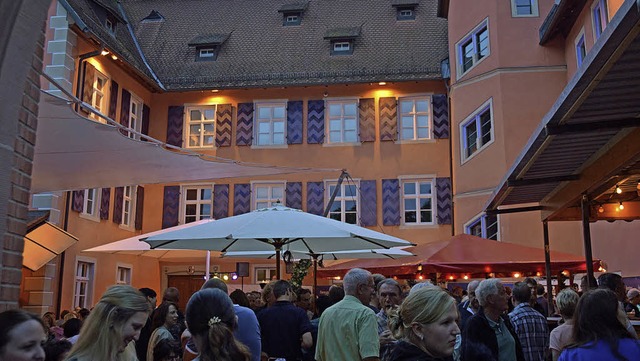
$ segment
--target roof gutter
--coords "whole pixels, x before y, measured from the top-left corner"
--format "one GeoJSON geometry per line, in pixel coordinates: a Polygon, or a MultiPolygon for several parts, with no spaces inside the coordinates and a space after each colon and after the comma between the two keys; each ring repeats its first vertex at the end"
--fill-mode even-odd
{"type": "Polygon", "coordinates": [[[90,32],[89,28],[86,24],[80,17],[77,13],[66,0],[58,0],[58,1],[65,9],[68,13],[73,19],[75,23],[81,30],[82,31],[86,33],[90,32]]]}

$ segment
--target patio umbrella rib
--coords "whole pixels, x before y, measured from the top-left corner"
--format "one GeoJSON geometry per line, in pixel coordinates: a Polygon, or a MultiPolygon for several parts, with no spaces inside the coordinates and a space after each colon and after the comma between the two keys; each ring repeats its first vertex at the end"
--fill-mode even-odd
{"type": "Polygon", "coordinates": [[[176,241],[177,240],[168,240],[170,241],[163,242],[153,246],[150,245],[150,249],[155,249],[161,247],[163,247],[176,241]]]}
{"type": "Polygon", "coordinates": [[[392,247],[387,246],[364,237],[357,235],[353,235],[354,238],[358,238],[373,244],[381,248],[385,249],[389,249],[392,247]]]}

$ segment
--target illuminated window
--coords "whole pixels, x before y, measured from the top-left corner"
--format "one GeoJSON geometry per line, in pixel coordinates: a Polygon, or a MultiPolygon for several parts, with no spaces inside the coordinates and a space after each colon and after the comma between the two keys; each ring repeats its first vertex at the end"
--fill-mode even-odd
{"type": "Polygon", "coordinates": [[[186,128],[187,148],[195,148],[214,147],[215,132],[215,118],[216,106],[214,105],[209,106],[187,107],[186,110],[186,118],[187,116],[186,128]]]}

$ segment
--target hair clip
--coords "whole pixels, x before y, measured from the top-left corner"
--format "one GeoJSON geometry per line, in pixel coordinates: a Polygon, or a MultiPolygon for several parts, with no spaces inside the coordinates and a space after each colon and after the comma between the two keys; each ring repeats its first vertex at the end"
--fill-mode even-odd
{"type": "Polygon", "coordinates": [[[210,318],[208,322],[208,326],[211,327],[215,324],[221,322],[221,319],[219,317],[215,316],[211,318],[210,318]]]}

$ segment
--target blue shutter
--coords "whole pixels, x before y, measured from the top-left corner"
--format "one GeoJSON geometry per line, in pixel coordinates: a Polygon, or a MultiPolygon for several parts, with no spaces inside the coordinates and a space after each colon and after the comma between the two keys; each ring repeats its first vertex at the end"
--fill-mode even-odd
{"type": "Polygon", "coordinates": [[[110,217],[109,216],[110,194],[111,188],[102,188],[101,193],[101,197],[99,215],[100,219],[106,220],[110,217]]]}
{"type": "MultiPolygon", "coordinates": [[[[150,110],[149,106],[145,104],[143,104],[142,111],[142,116],[141,133],[145,135],[149,135],[150,110]]],[[[148,140],[144,137],[140,140],[146,141],[148,140]]]]}
{"type": "Polygon", "coordinates": [[[124,191],[124,187],[116,187],[114,193],[113,219],[113,222],[117,224],[121,224],[122,222],[122,218],[124,191]]]}
{"type": "Polygon", "coordinates": [[[393,141],[397,139],[397,100],[392,97],[388,97],[384,98],[380,98],[379,101],[380,123],[380,141],[393,141]]]}
{"type": "Polygon", "coordinates": [[[72,210],[77,212],[81,212],[83,211],[84,203],[84,190],[75,190],[77,191],[73,191],[72,200],[72,210]]]}
{"type": "Polygon", "coordinates": [[[287,104],[287,144],[302,144],[303,134],[302,135],[303,121],[303,101],[289,101],[287,104]]]}
{"type": "MultiPolygon", "coordinates": [[[[125,127],[130,127],[129,121],[130,111],[131,93],[122,87],[121,104],[121,108],[120,119],[119,123],[125,127]]],[[[121,129],[120,132],[125,136],[129,133],[126,131],[121,129]]]]}
{"type": "Polygon", "coordinates": [[[250,184],[234,184],[234,215],[238,215],[250,212],[251,194],[251,188],[250,184]]]}
{"type": "Polygon", "coordinates": [[[400,225],[400,204],[399,179],[382,179],[383,223],[386,226],[393,226],[400,225]]]}
{"type": "Polygon", "coordinates": [[[216,219],[220,219],[228,217],[229,213],[229,184],[215,184],[214,187],[214,195],[213,206],[214,204],[213,217],[216,219]]]}
{"type": "Polygon", "coordinates": [[[452,200],[451,177],[444,177],[442,178],[436,178],[437,206],[437,224],[452,224],[452,200]]]}
{"type": "Polygon", "coordinates": [[[286,201],[286,206],[292,208],[298,209],[302,209],[302,182],[287,182],[286,185],[285,195],[286,201]]]}
{"type": "Polygon", "coordinates": [[[221,104],[216,106],[216,138],[215,142],[217,147],[226,147],[231,145],[232,129],[232,108],[231,104],[221,104]]]}
{"type": "Polygon", "coordinates": [[[307,182],[307,212],[313,214],[322,216],[324,212],[324,182],[307,182]]]}
{"type": "Polygon", "coordinates": [[[253,118],[254,108],[253,110],[254,103],[239,103],[237,113],[236,141],[236,146],[249,146],[252,144],[253,132],[253,118]]]}
{"type": "Polygon", "coordinates": [[[136,189],[136,218],[134,222],[134,228],[139,231],[142,230],[142,223],[144,208],[144,187],[140,186],[139,185],[136,189]]]}
{"type": "Polygon", "coordinates": [[[163,204],[162,229],[177,226],[179,222],[180,193],[180,186],[164,186],[163,204]]]}
{"type": "Polygon", "coordinates": [[[377,226],[377,203],[376,180],[361,180],[360,183],[360,224],[363,226],[377,226]]]}
{"type": "Polygon", "coordinates": [[[361,142],[371,142],[375,141],[375,100],[372,98],[365,99],[359,99],[359,138],[361,142]]]}
{"type": "Polygon", "coordinates": [[[324,142],[325,133],[324,128],[324,100],[308,100],[307,129],[307,144],[320,144],[324,142]]]}
{"type": "Polygon", "coordinates": [[[449,138],[449,116],[448,103],[447,96],[443,94],[437,94],[432,96],[433,108],[433,133],[435,139],[442,139],[449,138]]]}
{"type": "Polygon", "coordinates": [[[168,109],[167,135],[166,139],[166,143],[172,145],[182,148],[183,136],[184,107],[185,106],[169,106],[168,109]]]}
{"type": "Polygon", "coordinates": [[[108,114],[107,114],[112,120],[116,120],[117,112],[117,106],[118,92],[119,86],[117,82],[111,79],[110,92],[109,105],[108,110],[108,114]]]}

